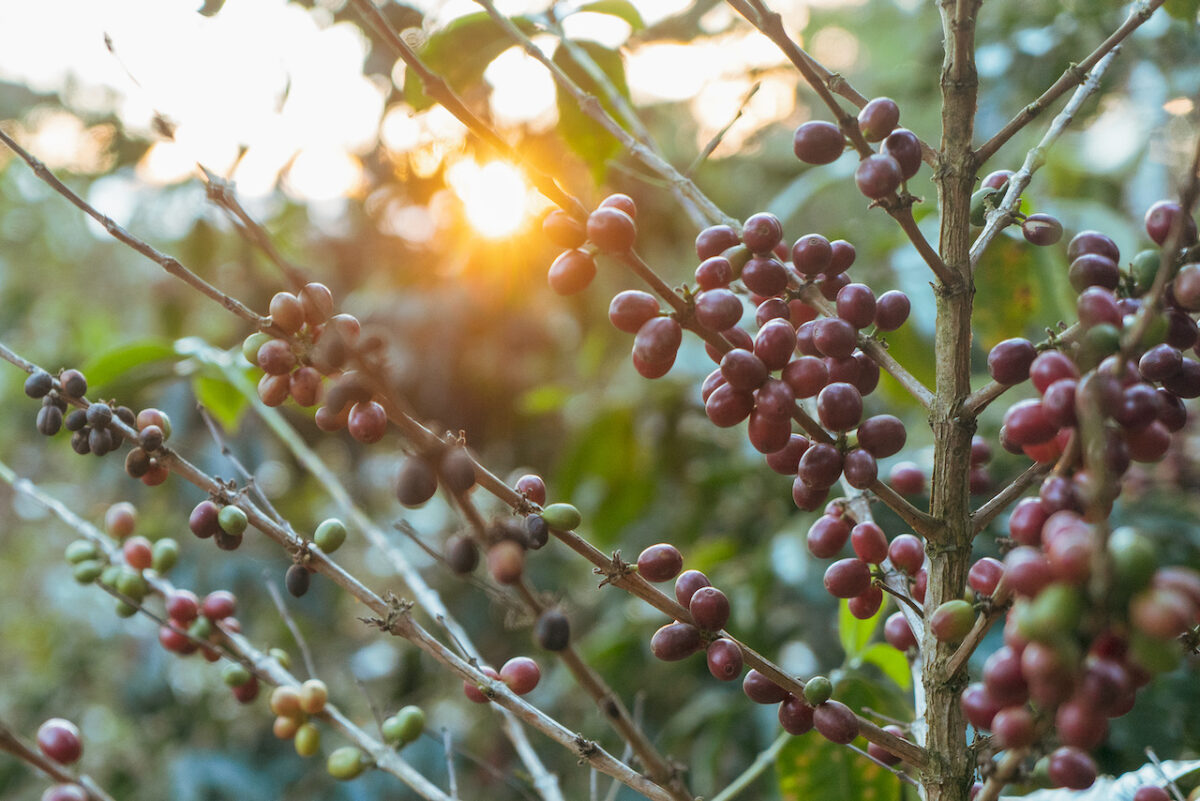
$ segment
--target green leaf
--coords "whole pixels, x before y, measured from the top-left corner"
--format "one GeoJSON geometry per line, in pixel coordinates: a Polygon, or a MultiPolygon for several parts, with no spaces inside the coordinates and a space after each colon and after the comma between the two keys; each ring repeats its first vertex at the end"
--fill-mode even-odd
{"type": "Polygon", "coordinates": [[[205,407],[219,424],[228,431],[236,430],[241,415],[249,406],[249,401],[233,384],[223,378],[200,374],[193,378],[193,390],[198,402],[205,407]]]}
{"type": "Polygon", "coordinates": [[[571,390],[563,385],[547,384],[534,387],[521,394],[517,399],[515,406],[521,413],[531,415],[539,415],[559,411],[571,397],[571,390]]]}
{"type": "Polygon", "coordinates": [[[165,339],[151,338],[127,343],[100,353],[92,358],[81,367],[92,387],[102,387],[122,377],[136,369],[166,361],[173,362],[180,358],[169,341],[165,339]]]}
{"type": "Polygon", "coordinates": [[[644,22],[637,8],[628,0],[594,0],[594,2],[587,3],[577,9],[576,12],[590,12],[611,15],[622,19],[630,24],[635,32],[645,27],[644,22]]]}
{"type": "Polygon", "coordinates": [[[1173,17],[1195,23],[1198,13],[1200,13],[1200,0],[1166,0],[1163,6],[1167,13],[1173,17]]]}
{"type": "Polygon", "coordinates": [[[847,599],[839,602],[838,633],[841,644],[846,655],[846,660],[850,661],[859,656],[873,635],[883,618],[883,605],[873,617],[866,620],[861,620],[857,618],[850,612],[847,599]]]}
{"type": "MultiPolygon", "coordinates": [[[[559,115],[558,129],[570,148],[588,164],[597,182],[602,182],[609,161],[619,154],[622,146],[615,138],[591,118],[586,115],[572,96],[558,86],[556,90],[559,115]]],[[[583,50],[600,69],[613,89],[628,101],[629,95],[622,59],[618,52],[592,42],[577,41],[573,43],[575,47],[583,50]]],[[[614,108],[606,98],[606,94],[564,46],[559,46],[552,60],[585,92],[597,98],[610,116],[614,115],[614,108]]]]}
{"type": "Polygon", "coordinates": [[[907,659],[903,653],[885,643],[875,643],[867,648],[861,653],[860,657],[863,662],[876,666],[902,689],[907,690],[912,686],[912,675],[907,659]]]}
{"type": "MultiPolygon", "coordinates": [[[[419,56],[431,71],[445,80],[453,90],[460,93],[481,83],[485,69],[496,57],[515,44],[511,37],[484,11],[454,19],[444,28],[432,34],[419,50],[419,56]]],[[[419,77],[412,69],[406,69],[404,83],[404,95],[409,104],[419,111],[431,107],[435,103],[425,92],[419,77]]],[[[536,29],[534,23],[526,16],[514,16],[509,20],[525,34],[532,34],[536,29]]]]}
{"type": "Polygon", "coordinates": [[[833,743],[815,733],[794,737],[781,750],[776,763],[781,798],[785,801],[886,801],[899,797],[900,784],[894,775],[886,769],[867,760],[845,747],[833,743]]]}
{"type": "Polygon", "coordinates": [[[1036,330],[1044,326],[1046,318],[1055,316],[1058,309],[1056,294],[1066,270],[1051,248],[1030,247],[1024,240],[1001,236],[995,239],[981,259],[975,275],[977,301],[974,309],[973,326],[979,343],[985,351],[1004,339],[1019,335],[1032,328],[1036,330]]]}

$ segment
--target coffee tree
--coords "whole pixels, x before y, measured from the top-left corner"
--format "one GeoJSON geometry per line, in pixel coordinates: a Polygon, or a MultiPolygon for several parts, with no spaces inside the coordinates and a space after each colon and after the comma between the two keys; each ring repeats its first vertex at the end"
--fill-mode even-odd
{"type": "MultiPolygon", "coordinates": [[[[394,109],[447,111],[469,133],[468,147],[517,167],[546,200],[537,239],[505,253],[485,244],[465,262],[519,262],[515,288],[464,270],[437,287],[411,280],[408,319],[385,273],[397,263],[371,215],[395,193],[435,208],[437,172],[384,191],[396,166],[379,156],[361,212],[362,252],[331,234],[297,265],[271,229],[305,230],[314,219],[257,220],[230,180],[199,164],[211,216],[237,235],[219,238],[207,220],[169,253],[41,161],[19,126],[4,126],[6,236],[35,253],[15,212],[43,206],[54,221],[78,210],[166,278],[151,287],[79,261],[79,219],[60,224],[69,281],[53,283],[61,331],[43,324],[45,277],[12,259],[6,308],[16,320],[0,349],[22,387],[5,400],[13,438],[0,470],[23,517],[38,507],[54,518],[24,525],[66,556],[79,626],[106,593],[120,616],[145,621],[140,676],[89,688],[129,698],[72,721],[84,701],[12,663],[14,698],[0,728],[0,747],[51,778],[43,799],[162,797],[131,750],[140,710],[155,722],[201,695],[221,713],[176,712],[181,751],[240,727],[258,776],[220,779],[238,763],[177,755],[172,797],[319,795],[426,798],[865,798],[984,799],[1036,790],[1051,798],[1182,799],[1193,787],[1198,733],[1193,667],[1200,644],[1196,524],[1187,512],[1189,400],[1200,395],[1200,254],[1194,213],[1200,191],[1200,138],[1187,125],[1162,128],[1154,181],[1143,173],[1090,188],[1056,158],[1061,149],[1112,146],[1095,98],[1114,97],[1123,59],[1194,76],[1195,3],[1142,0],[1125,8],[994,9],[969,0],[863,8],[890,44],[860,76],[820,63],[845,8],[787,21],[761,0],[704,3],[646,27],[634,4],[605,0],[507,16],[486,0],[478,12],[436,25],[408,6],[353,0],[311,12],[361,29],[371,48],[366,70],[389,78],[394,109]],[[578,33],[598,17],[622,21],[638,43],[729,34],[782,55],[771,77],[797,87],[811,118],[768,126],[764,141],[785,128],[787,156],[755,174],[753,157],[717,159],[754,93],[684,169],[668,123],[633,102],[621,53],[578,33]],[[559,124],[544,132],[507,130],[489,113],[487,68],[512,47],[555,81],[559,124]],[[614,415],[595,411],[610,376],[629,370],[561,340],[568,321],[591,330],[605,310],[638,377],[635,402],[614,415]],[[164,336],[102,351],[79,334],[97,302],[164,336]],[[593,416],[563,468],[562,429],[515,421],[514,406],[593,416]],[[540,363],[521,343],[545,337],[544,375],[512,378],[540,363]],[[592,391],[571,393],[556,377],[582,374],[591,359],[592,391]],[[1040,57],[1061,74],[1044,83],[1019,72],[1040,57]],[[220,268],[216,247],[232,247],[243,274],[220,268]],[[177,676],[167,699],[136,691],[177,676]],[[770,205],[761,196],[773,184],[791,183],[770,205]],[[106,759],[89,762],[92,735],[106,759]],[[233,700],[203,688],[224,682],[233,700]]],[[[116,647],[111,638],[58,635],[49,627],[43,668],[116,647]]],[[[431,268],[456,251],[458,231],[438,230],[424,256],[431,268]]],[[[1196,118],[1187,96],[1168,102],[1177,118],[1196,118]]],[[[36,603],[10,618],[37,626],[36,603]]],[[[157,136],[176,136],[169,117],[159,115],[157,136]]]]}

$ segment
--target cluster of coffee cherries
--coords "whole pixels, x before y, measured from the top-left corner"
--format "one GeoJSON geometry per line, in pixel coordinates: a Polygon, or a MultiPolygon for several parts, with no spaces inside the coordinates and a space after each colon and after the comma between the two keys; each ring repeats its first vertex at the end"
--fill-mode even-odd
{"type": "Polygon", "coordinates": [[[118,600],[116,610],[121,617],[129,617],[136,613],[137,608],[128,601],[139,603],[151,592],[145,573],[152,570],[157,576],[165,575],[177,564],[179,557],[179,544],[171,538],[162,538],[153,542],[144,537],[134,535],[137,518],[136,509],[129,502],[120,502],[110,506],[105,515],[105,531],[121,543],[121,563],[113,563],[94,541],[85,539],[73,541],[65,550],[65,558],[72,567],[73,576],[81,585],[96,582],[115,591],[129,600],[118,600]]]}
{"type": "Polygon", "coordinates": [[[202,501],[195,506],[189,516],[189,528],[194,535],[202,540],[212,538],[219,549],[229,551],[236,550],[242,543],[244,533],[248,527],[249,521],[245,511],[232,503],[219,504],[211,498],[202,501]]]}
{"type": "Polygon", "coordinates": [[[614,254],[625,253],[632,249],[636,240],[636,205],[628,195],[618,193],[608,196],[588,217],[583,225],[563,210],[554,210],[543,219],[543,232],[552,243],[565,249],[553,262],[548,273],[548,283],[554,291],[562,295],[577,294],[588,287],[597,273],[595,255],[600,252],[614,254]]]}
{"type": "MultiPolygon", "coordinates": [[[[313,534],[312,543],[326,554],[331,554],[340,548],[347,538],[347,530],[345,524],[338,518],[329,518],[318,525],[313,534]]],[[[307,593],[311,583],[311,571],[302,558],[289,567],[285,573],[285,585],[289,593],[295,597],[302,597],[307,593]]]]}
{"type": "MultiPolygon", "coordinates": [[[[520,656],[509,659],[498,671],[487,665],[480,666],[479,670],[490,679],[502,681],[515,695],[525,695],[537,687],[541,677],[540,666],[530,657],[520,656]]],[[[491,702],[489,688],[464,679],[462,687],[465,696],[473,702],[482,704],[491,702]]]]}
{"type": "MultiPolygon", "coordinates": [[[[214,590],[201,599],[192,591],[185,589],[173,589],[165,599],[167,622],[159,628],[159,641],[165,650],[183,656],[200,652],[208,662],[216,662],[221,658],[220,645],[224,639],[220,627],[240,633],[240,624],[234,616],[237,608],[237,596],[226,590],[214,590]]],[[[230,683],[238,700],[244,703],[254,699],[258,692],[258,680],[251,675],[244,681],[230,683]]]]}
{"type": "MultiPolygon", "coordinates": [[[[909,130],[898,127],[900,110],[896,102],[884,96],[870,100],[861,110],[857,119],[858,129],[868,143],[879,143],[879,151],[862,159],[855,171],[855,182],[861,193],[873,200],[880,200],[897,191],[903,183],[916,175],[922,163],[922,152],[919,138],[909,130]]],[[[823,121],[810,121],[799,126],[794,135],[793,146],[796,157],[807,164],[819,165],[832,163],[840,157],[849,145],[844,134],[836,124],[823,121]]]]}
{"type": "MultiPolygon", "coordinates": [[[[998,206],[1008,191],[1009,184],[1014,174],[1011,170],[998,170],[986,175],[981,184],[981,188],[972,195],[970,207],[970,223],[978,228],[986,224],[988,211],[998,206]]],[[[1024,214],[1014,210],[1013,215],[1020,224],[1022,234],[1029,243],[1039,246],[1050,246],[1058,243],[1063,235],[1063,227],[1060,221],[1051,215],[1043,213],[1024,214]]]]}
{"type": "Polygon", "coordinates": [[[297,294],[277,292],[270,301],[270,325],[285,335],[276,338],[263,331],[252,333],[242,344],[242,355],[265,372],[258,385],[259,398],[268,406],[280,406],[290,397],[301,407],[311,407],[321,403],[314,422],[324,431],[333,432],[346,428],[356,439],[369,444],[381,440],[387,430],[387,416],[384,407],[373,399],[373,393],[361,376],[351,371],[341,376],[341,369],[359,342],[362,327],[357,318],[349,314],[333,314],[333,297],[327,286],[315,282],[306,284],[297,294]],[[339,376],[338,384],[322,399],[324,376],[339,376]]]}

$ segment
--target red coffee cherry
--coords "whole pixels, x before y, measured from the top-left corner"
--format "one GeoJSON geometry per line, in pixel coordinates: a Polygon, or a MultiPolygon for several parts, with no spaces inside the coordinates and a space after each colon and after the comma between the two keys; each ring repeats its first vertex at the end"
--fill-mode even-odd
{"type": "Polygon", "coordinates": [[[49,759],[64,765],[69,765],[77,761],[82,756],[82,743],[79,730],[72,722],[61,718],[52,718],[42,723],[37,732],[37,743],[39,748],[49,759]]]}
{"type": "Polygon", "coordinates": [[[587,223],[588,239],[604,253],[624,253],[632,249],[636,241],[636,224],[631,216],[618,208],[602,205],[589,215],[587,223]]]}
{"type": "Polygon", "coordinates": [[[659,582],[668,581],[676,577],[682,568],[683,556],[675,546],[665,543],[660,543],[649,547],[642,551],[637,560],[638,572],[645,579],[652,582],[659,582]]]}
{"type": "Polygon", "coordinates": [[[499,672],[499,677],[515,695],[524,695],[532,691],[539,683],[541,675],[539,666],[533,659],[526,657],[514,657],[506,662],[499,672]]]}

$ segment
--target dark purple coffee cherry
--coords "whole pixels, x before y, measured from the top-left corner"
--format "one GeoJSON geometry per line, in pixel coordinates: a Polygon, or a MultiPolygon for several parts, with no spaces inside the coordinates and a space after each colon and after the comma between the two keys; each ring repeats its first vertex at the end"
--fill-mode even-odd
{"type": "Polygon", "coordinates": [[[87,392],[87,381],[80,371],[73,369],[63,370],[59,377],[59,382],[63,391],[68,397],[75,398],[81,398],[85,396],[87,392]]]}
{"type": "Polygon", "coordinates": [[[861,330],[871,325],[875,319],[877,302],[873,291],[864,284],[851,283],[839,290],[836,301],[837,314],[856,328],[861,330]]]}
{"type": "Polygon", "coordinates": [[[899,163],[889,155],[875,154],[861,160],[855,172],[855,182],[860,192],[872,200],[878,200],[891,194],[897,190],[903,180],[903,174],[899,163]]]}
{"type": "Polygon", "coordinates": [[[844,458],[843,473],[848,484],[857,489],[866,489],[873,485],[878,477],[878,466],[876,458],[862,448],[855,448],[847,452],[844,458]]]}
{"type": "Polygon", "coordinates": [[[867,590],[871,583],[871,574],[869,564],[857,558],[847,558],[835,562],[828,567],[824,575],[823,581],[827,591],[836,598],[851,598],[861,594],[867,590]]]}
{"type": "Polygon", "coordinates": [[[404,505],[410,508],[414,508],[422,505],[432,498],[437,489],[437,475],[427,461],[419,456],[409,456],[405,460],[400,469],[396,487],[397,498],[404,505]]]}
{"type": "Polygon", "coordinates": [[[815,487],[807,483],[798,475],[792,486],[792,497],[796,507],[804,511],[815,511],[824,505],[829,495],[829,487],[815,487]]]}
{"type": "Polygon", "coordinates": [[[1170,801],[1170,797],[1166,790],[1160,787],[1151,785],[1146,785],[1137,789],[1133,797],[1133,801],[1170,801]]]}
{"type": "Polygon", "coordinates": [[[906,294],[897,290],[890,290],[877,298],[875,312],[875,325],[881,331],[892,331],[898,329],[908,318],[911,307],[910,300],[906,294]]]}
{"type": "Polygon", "coordinates": [[[796,157],[805,163],[817,165],[831,163],[840,157],[845,148],[845,139],[837,125],[823,121],[809,121],[799,126],[794,135],[793,147],[796,157]]]}
{"type": "Polygon", "coordinates": [[[903,423],[895,416],[886,414],[873,416],[865,420],[859,425],[857,433],[859,446],[877,458],[882,459],[899,453],[906,443],[906,431],[903,423]]]}
{"type": "Polygon", "coordinates": [[[1081,324],[1086,328],[1105,323],[1119,327],[1123,324],[1122,315],[1116,298],[1113,293],[1100,287],[1089,287],[1079,294],[1076,301],[1077,311],[1081,324]]]}
{"type": "Polygon", "coordinates": [[[1048,770],[1049,777],[1054,786],[1077,790],[1083,790],[1092,786],[1097,778],[1097,768],[1095,763],[1087,753],[1077,748],[1065,746],[1057,749],[1049,755],[1048,770]]]}
{"type": "Polygon", "coordinates": [[[782,380],[791,388],[796,398],[813,397],[819,393],[829,381],[829,371],[824,361],[820,358],[813,356],[801,356],[790,361],[783,369],[781,376],[782,380]]]}
{"type": "Polygon", "coordinates": [[[617,294],[611,301],[608,314],[611,323],[620,331],[635,334],[644,323],[660,314],[659,302],[650,294],[636,290],[627,290],[617,294]]]}
{"type": "Polygon", "coordinates": [[[698,258],[703,261],[719,256],[726,251],[740,244],[740,239],[736,231],[728,225],[715,225],[704,229],[697,235],[695,245],[698,258]]]}
{"type": "Polygon", "coordinates": [[[814,443],[805,452],[798,465],[798,478],[804,483],[815,489],[827,489],[833,485],[841,474],[843,463],[843,456],[835,446],[824,443],[814,443]]]}
{"type": "Polygon", "coordinates": [[[559,209],[555,209],[545,216],[542,223],[543,234],[554,244],[563,248],[577,248],[583,245],[586,240],[586,234],[583,226],[564,211],[559,209]]]}
{"type": "Polygon", "coordinates": [[[633,218],[619,208],[602,205],[590,214],[587,221],[587,238],[604,253],[625,253],[632,249],[636,241],[636,225],[633,218]]]}
{"type": "Polygon", "coordinates": [[[1169,235],[1172,225],[1177,221],[1181,229],[1178,241],[1181,245],[1189,245],[1195,242],[1197,237],[1197,229],[1195,221],[1189,216],[1185,214],[1181,206],[1175,201],[1164,200],[1155,203],[1147,210],[1144,222],[1147,233],[1154,242],[1161,246],[1165,244],[1169,235]]]}
{"type": "Polygon", "coordinates": [[[1031,445],[1045,442],[1053,438],[1058,433],[1058,428],[1051,420],[1044,410],[1042,402],[1034,399],[1027,399],[1016,403],[1006,411],[1003,424],[1010,440],[1021,445],[1031,445]]]}
{"type": "Polygon", "coordinates": [[[310,586],[311,574],[307,568],[299,564],[293,564],[287,570],[285,574],[285,585],[289,593],[294,597],[298,598],[304,596],[307,592],[310,586]]]}
{"type": "Polygon", "coordinates": [[[701,632],[694,626],[682,623],[672,623],[663,626],[656,631],[651,640],[651,650],[655,657],[664,661],[677,661],[687,658],[702,648],[701,632]]]}
{"type": "Polygon", "coordinates": [[[45,397],[54,387],[53,379],[51,375],[44,370],[36,369],[29,375],[24,384],[24,391],[27,396],[34,399],[45,397]]]}
{"type": "Polygon", "coordinates": [[[38,412],[36,419],[36,426],[38,431],[42,434],[48,436],[52,436],[56,434],[61,430],[63,422],[63,412],[56,406],[43,406],[38,412]]]}
{"type": "Polygon", "coordinates": [[[814,726],[814,708],[807,703],[803,698],[788,694],[780,704],[778,718],[782,727],[790,734],[798,736],[806,733],[812,730],[814,726]]]}
{"type": "Polygon", "coordinates": [[[681,606],[688,608],[694,594],[701,588],[711,586],[711,583],[705,574],[697,570],[687,570],[677,577],[674,589],[676,599],[681,606]]]}
{"type": "Polygon", "coordinates": [[[736,425],[747,418],[754,409],[755,397],[751,392],[739,391],[726,383],[717,387],[705,402],[705,412],[712,423],[719,427],[730,427],[736,425]]]}
{"type": "Polygon", "coordinates": [[[743,658],[740,648],[728,639],[720,638],[711,642],[706,651],[707,662],[710,673],[720,681],[734,681],[740,676],[744,665],[743,658]]]}
{"type": "Polygon", "coordinates": [[[648,365],[672,365],[682,341],[682,329],[677,321],[668,317],[655,317],[643,324],[636,334],[633,349],[634,358],[648,365]]]}
{"type": "Polygon", "coordinates": [[[584,250],[566,250],[555,259],[550,268],[547,276],[549,284],[556,293],[566,296],[580,292],[588,287],[596,274],[596,264],[594,258],[584,250]]]}
{"type": "Polygon", "coordinates": [[[727,597],[722,591],[710,586],[698,587],[690,599],[688,607],[697,626],[703,630],[712,631],[719,631],[725,627],[730,614],[730,605],[727,597]]]}
{"type": "Polygon", "coordinates": [[[924,563],[924,547],[920,539],[910,534],[903,534],[894,538],[888,549],[888,557],[894,567],[911,576],[915,576],[924,563]]]}
{"type": "Polygon", "coordinates": [[[781,262],[769,255],[767,256],[755,256],[748,261],[742,269],[741,278],[747,289],[754,293],[763,297],[777,296],[787,288],[788,280],[788,272],[781,262]]]}
{"type": "Polygon", "coordinates": [[[1120,254],[1116,243],[1108,236],[1100,232],[1088,230],[1079,233],[1068,243],[1067,257],[1068,261],[1073,261],[1078,257],[1085,254],[1095,254],[1103,256],[1116,263],[1120,263],[1120,254]]]}
{"type": "Polygon", "coordinates": [[[891,157],[899,164],[904,181],[912,178],[919,171],[922,161],[922,152],[919,139],[914,133],[906,129],[901,128],[895,130],[887,136],[880,148],[880,152],[891,157]]]}
{"type": "Polygon", "coordinates": [[[847,383],[831,383],[819,393],[817,400],[818,416],[822,424],[827,430],[840,433],[855,428],[861,420],[863,408],[863,399],[857,388],[847,383]]]}
{"type": "Polygon", "coordinates": [[[817,558],[831,558],[837,555],[845,545],[851,534],[850,524],[843,518],[826,514],[821,516],[810,526],[806,538],[807,549],[817,558]]]}
{"type": "Polygon", "coordinates": [[[68,765],[78,761],[82,754],[82,743],[79,730],[72,722],[61,718],[51,718],[42,723],[37,732],[37,745],[44,755],[55,762],[64,765],[68,765]]]}
{"type": "Polygon", "coordinates": [[[1091,253],[1085,253],[1071,262],[1068,273],[1068,277],[1072,286],[1077,292],[1081,292],[1089,286],[1098,286],[1113,290],[1117,288],[1120,278],[1120,273],[1117,263],[1103,255],[1091,253]]]}
{"type": "MultiPolygon", "coordinates": [[[[717,288],[698,293],[695,297],[695,308],[696,320],[705,327],[716,332],[724,331],[737,325],[743,314],[744,308],[741,300],[730,290],[723,288],[717,288]]],[[[657,310],[657,300],[655,306],[657,310]]]]}
{"type": "Polygon", "coordinates": [[[862,522],[854,526],[850,534],[850,541],[856,555],[866,563],[878,565],[888,557],[888,542],[884,531],[876,524],[872,522],[862,522]]]}
{"type": "Polygon", "coordinates": [[[555,609],[543,611],[539,616],[534,628],[535,639],[542,648],[555,652],[564,650],[570,644],[570,627],[569,620],[563,612],[555,609]]]}
{"type": "Polygon", "coordinates": [[[1048,246],[1056,244],[1060,241],[1063,235],[1063,226],[1058,219],[1048,214],[1036,213],[1027,216],[1021,224],[1021,230],[1025,240],[1037,246],[1048,246]]]}
{"type": "Polygon", "coordinates": [[[735,278],[733,268],[729,260],[721,256],[714,256],[704,261],[696,268],[695,279],[697,286],[700,290],[708,290],[727,287],[735,278]]]}
{"type": "Polygon", "coordinates": [[[754,340],[754,354],[761,360],[768,370],[779,370],[786,367],[796,347],[796,333],[790,322],[783,319],[774,319],[766,322],[760,329],[754,340]]]}
{"type": "Polygon", "coordinates": [[[813,325],[813,343],[821,355],[842,359],[852,357],[856,344],[856,331],[851,324],[839,318],[827,318],[815,321],[813,325]]]}
{"type": "Polygon", "coordinates": [[[1030,367],[1037,355],[1036,350],[1030,341],[1022,338],[1013,338],[1001,342],[994,346],[989,353],[987,362],[989,373],[993,379],[1002,384],[1011,385],[1022,382],[1028,378],[1030,367]]]}
{"type": "Polygon", "coordinates": [[[871,99],[858,113],[858,124],[864,138],[869,142],[877,142],[882,140],[893,132],[899,121],[900,111],[898,106],[892,99],[885,97],[871,99]]]}
{"type": "Polygon", "coordinates": [[[479,548],[469,536],[459,534],[449,537],[444,546],[444,557],[447,565],[455,574],[463,575],[473,572],[480,562],[479,548]]]}
{"type": "Polygon", "coordinates": [[[916,638],[902,612],[895,612],[886,619],[884,627],[884,639],[897,650],[906,651],[917,647],[918,643],[916,638]]]}
{"type": "Polygon", "coordinates": [[[837,701],[830,700],[816,706],[813,715],[814,726],[821,735],[832,742],[840,744],[847,744],[853,741],[859,735],[859,722],[857,717],[849,707],[837,701]]]}
{"type": "Polygon", "coordinates": [[[665,543],[649,546],[642,551],[637,560],[638,573],[645,579],[652,582],[664,582],[675,578],[682,568],[683,556],[675,546],[665,543]]]}
{"type": "Polygon", "coordinates": [[[773,214],[766,212],[760,212],[747,219],[743,227],[741,240],[753,254],[769,254],[782,240],[783,235],[782,226],[778,218],[773,214]]]}
{"type": "Polygon", "coordinates": [[[790,696],[787,691],[780,687],[766,676],[755,669],[750,669],[743,680],[743,691],[748,698],[755,703],[766,705],[780,703],[790,696]]]}
{"type": "Polygon", "coordinates": [[[798,272],[805,276],[814,277],[828,271],[833,257],[833,249],[830,242],[823,235],[813,233],[800,237],[792,247],[792,257],[793,265],[798,272]]]}

